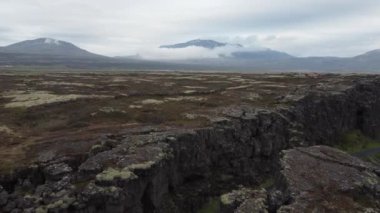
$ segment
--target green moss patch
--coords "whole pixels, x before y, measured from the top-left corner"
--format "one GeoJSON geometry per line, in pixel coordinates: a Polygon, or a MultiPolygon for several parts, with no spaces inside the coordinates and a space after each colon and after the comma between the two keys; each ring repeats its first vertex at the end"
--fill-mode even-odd
{"type": "Polygon", "coordinates": [[[217,198],[211,198],[207,203],[202,206],[202,208],[197,212],[200,213],[216,213],[220,212],[220,201],[219,197],[215,197],[217,198]]]}
{"type": "Polygon", "coordinates": [[[366,136],[360,131],[358,130],[355,130],[348,132],[342,136],[340,141],[336,148],[340,149],[347,152],[351,154],[359,152],[365,150],[380,147],[380,141],[377,141],[366,136]]]}
{"type": "Polygon", "coordinates": [[[260,189],[262,188],[266,189],[269,188],[274,185],[275,181],[274,178],[270,177],[266,179],[262,182],[260,184],[258,188],[260,189]]]}

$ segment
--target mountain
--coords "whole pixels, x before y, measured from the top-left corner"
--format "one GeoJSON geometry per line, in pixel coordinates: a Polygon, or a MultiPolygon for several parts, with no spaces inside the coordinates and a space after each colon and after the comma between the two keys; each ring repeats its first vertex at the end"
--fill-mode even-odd
{"type": "MultiPolygon", "coordinates": [[[[193,40],[183,43],[181,43],[169,45],[164,45],[160,46],[160,48],[177,49],[181,48],[194,47],[201,47],[209,49],[213,49],[219,47],[223,47],[229,45],[228,43],[223,43],[212,40],[208,40],[196,39],[197,40],[193,40]]],[[[242,46],[240,45],[239,45],[237,46],[242,46]]]]}
{"type": "Polygon", "coordinates": [[[359,55],[353,58],[360,60],[379,60],[380,58],[380,49],[375,49],[377,50],[373,50],[365,53],[361,55],[359,55]]]}
{"type": "Polygon", "coordinates": [[[174,61],[178,64],[184,64],[188,67],[193,67],[205,70],[232,71],[255,72],[310,72],[334,72],[338,73],[351,72],[380,73],[380,51],[375,50],[355,57],[349,57],[345,58],[339,57],[295,57],[285,53],[272,50],[267,50],[265,51],[248,51],[234,52],[229,56],[224,56],[217,58],[205,58],[174,61]]]}
{"type": "Polygon", "coordinates": [[[184,43],[180,43],[171,45],[163,45],[159,47],[161,48],[176,49],[180,49],[190,47],[200,47],[208,49],[214,49],[218,47],[234,47],[237,51],[231,53],[231,55],[227,56],[223,54],[218,55],[222,58],[230,57],[238,59],[276,59],[289,58],[294,57],[286,53],[273,50],[269,49],[255,50],[251,50],[244,48],[241,44],[236,44],[224,43],[212,40],[208,40],[196,39],[197,40],[192,40],[184,43]]]}
{"type": "Polygon", "coordinates": [[[0,68],[7,68],[15,66],[21,66],[56,67],[54,66],[78,69],[120,69],[124,70],[129,69],[139,70],[170,69],[180,69],[184,65],[178,65],[161,62],[144,60],[137,57],[115,57],[113,58],[95,54],[80,48],[68,42],[47,38],[40,38],[33,40],[28,40],[9,45],[10,46],[0,47],[0,68]]]}
{"type": "MultiPolygon", "coordinates": [[[[220,53],[218,58],[201,58],[175,61],[175,63],[181,63],[189,66],[200,67],[205,69],[222,70],[251,71],[314,71],[321,72],[325,71],[332,72],[380,72],[380,50],[374,50],[358,56],[345,58],[335,57],[295,57],[287,53],[269,49],[252,50],[252,49],[237,45],[238,48],[232,48],[230,54],[220,53]]],[[[160,46],[166,48],[185,48],[191,46],[198,46],[210,49],[213,49],[217,47],[223,47],[232,44],[218,42],[211,40],[199,40],[199,39],[184,43],[160,46]]]]}
{"type": "Polygon", "coordinates": [[[40,38],[33,40],[28,40],[9,45],[4,47],[0,48],[0,53],[17,53],[21,54],[40,55],[58,56],[77,57],[100,57],[100,55],[95,54],[82,49],[69,42],[62,41],[49,38],[40,38]]]}

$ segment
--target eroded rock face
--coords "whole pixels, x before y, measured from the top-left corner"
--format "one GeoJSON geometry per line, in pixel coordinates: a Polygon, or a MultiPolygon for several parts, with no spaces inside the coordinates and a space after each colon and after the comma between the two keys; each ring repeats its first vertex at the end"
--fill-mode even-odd
{"type": "Polygon", "coordinates": [[[283,156],[281,160],[281,174],[278,185],[282,186],[283,193],[287,199],[283,201],[291,204],[281,206],[277,212],[380,212],[380,175],[376,172],[379,168],[373,165],[351,156],[341,151],[325,146],[314,146],[307,148],[299,148],[283,151],[283,156]]]}

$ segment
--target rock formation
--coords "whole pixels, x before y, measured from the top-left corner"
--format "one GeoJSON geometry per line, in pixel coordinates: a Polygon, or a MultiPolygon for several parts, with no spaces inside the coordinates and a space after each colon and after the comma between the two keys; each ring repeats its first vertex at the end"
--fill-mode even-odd
{"type": "Polygon", "coordinates": [[[283,191],[284,202],[288,204],[279,208],[278,212],[380,212],[380,168],[353,157],[341,151],[325,146],[314,146],[307,148],[299,148],[283,151],[284,154],[281,160],[281,175],[277,184],[283,191]]]}
{"type": "Polygon", "coordinates": [[[378,211],[379,185],[378,169],[338,151],[322,146],[292,149],[284,152],[280,166],[279,161],[282,151],[295,147],[306,147],[319,144],[332,145],[342,133],[357,128],[367,135],[376,138],[380,129],[380,80],[375,78],[354,82],[349,85],[338,87],[326,84],[318,88],[307,91],[295,91],[286,97],[280,97],[281,101],[291,103],[286,107],[280,107],[269,110],[248,106],[237,106],[224,109],[221,117],[215,118],[210,127],[161,131],[149,131],[119,135],[106,135],[84,158],[73,155],[59,156],[45,154],[31,166],[0,177],[0,209],[4,212],[129,212],[136,213],[163,212],[195,212],[211,197],[217,197],[242,187],[253,188],[263,182],[268,178],[276,176],[276,189],[269,192],[268,200],[264,200],[265,191],[248,190],[255,199],[232,201],[237,212],[261,212],[277,210],[281,212],[302,212],[313,209],[318,211],[343,209],[335,199],[343,205],[350,204],[348,211],[378,211]],[[331,202],[324,203],[317,199],[329,197],[331,202]],[[306,169],[307,173],[311,178],[306,180],[304,176],[306,169]],[[370,203],[366,204],[367,197],[370,203]]]}

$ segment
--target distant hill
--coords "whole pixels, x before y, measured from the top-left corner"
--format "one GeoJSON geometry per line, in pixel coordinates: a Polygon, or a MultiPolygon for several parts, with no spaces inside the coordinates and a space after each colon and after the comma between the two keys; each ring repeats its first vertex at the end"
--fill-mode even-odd
{"type": "Polygon", "coordinates": [[[380,49],[376,49],[378,50],[373,50],[365,53],[361,55],[359,55],[353,58],[360,60],[379,60],[380,58],[380,49]]]}
{"type": "Polygon", "coordinates": [[[20,42],[3,47],[0,48],[0,52],[5,53],[18,53],[22,54],[41,55],[57,56],[78,57],[100,57],[100,55],[95,54],[82,49],[68,42],[53,39],[49,38],[39,38],[34,40],[28,40],[20,42]]]}

